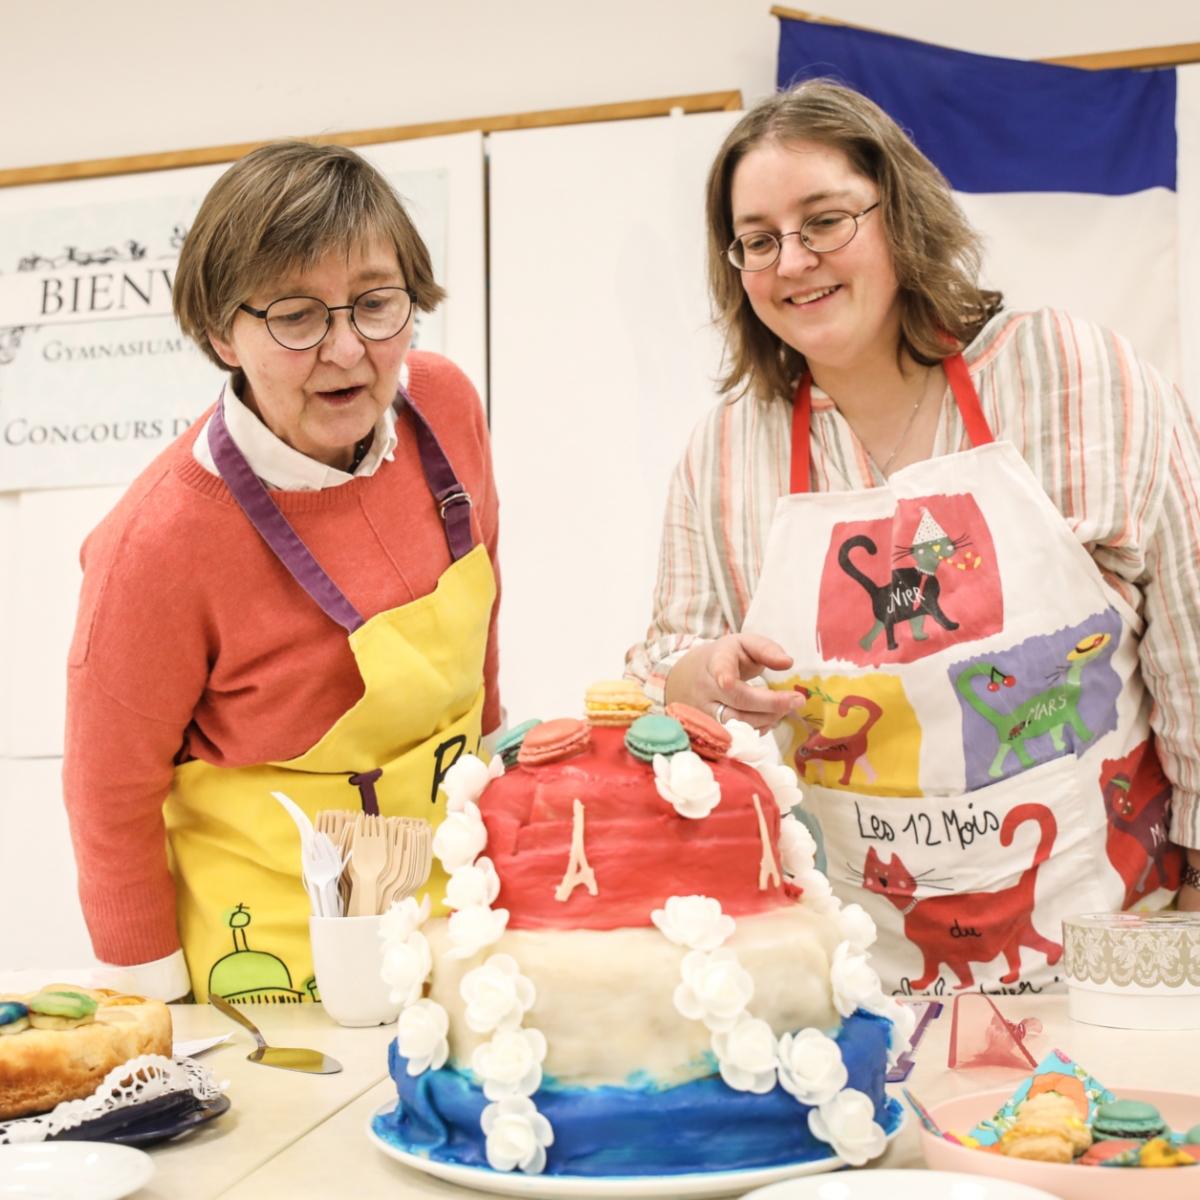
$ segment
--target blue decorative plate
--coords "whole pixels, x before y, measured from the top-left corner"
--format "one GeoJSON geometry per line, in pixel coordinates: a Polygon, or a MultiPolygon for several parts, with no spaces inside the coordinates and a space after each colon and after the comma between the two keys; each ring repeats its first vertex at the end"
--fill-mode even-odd
{"type": "Polygon", "coordinates": [[[203,1102],[187,1093],[171,1093],[126,1110],[118,1110],[84,1123],[49,1140],[54,1142],[75,1141],[102,1141],[140,1147],[183,1136],[199,1126],[221,1115],[230,1108],[230,1100],[225,1094],[203,1102]]]}

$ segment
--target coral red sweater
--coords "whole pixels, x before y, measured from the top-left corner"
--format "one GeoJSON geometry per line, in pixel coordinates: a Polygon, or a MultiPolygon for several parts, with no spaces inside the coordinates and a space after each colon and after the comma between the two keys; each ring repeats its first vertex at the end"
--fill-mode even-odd
{"type": "MultiPolygon", "coordinates": [[[[143,472],[83,546],[84,581],[69,663],[64,788],[78,868],[80,900],[96,953],[103,961],[121,965],[150,962],[177,951],[174,883],[168,871],[162,810],[176,764],[197,758],[218,766],[241,766],[295,757],[310,748],[361,695],[363,686],[343,629],[324,614],[265,546],[222,481],[193,460],[192,443],[205,422],[203,417],[143,472]]],[[[395,457],[370,476],[317,492],[272,492],[273,498],[324,568],[365,618],[429,594],[451,562],[444,528],[425,481],[411,424],[399,419],[395,457]]],[[[485,417],[471,383],[452,363],[431,353],[409,354],[409,389],[474,501],[472,526],[496,565],[497,505],[485,417]]],[[[496,600],[486,654],[483,730],[490,733],[498,724],[496,600]]]]}

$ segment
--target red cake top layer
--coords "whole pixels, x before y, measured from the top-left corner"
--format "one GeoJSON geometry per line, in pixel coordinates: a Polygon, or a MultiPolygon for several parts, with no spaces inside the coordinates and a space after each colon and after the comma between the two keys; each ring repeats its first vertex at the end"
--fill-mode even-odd
{"type": "Polygon", "coordinates": [[[488,785],[479,802],[488,837],[485,853],[494,864],[502,886],[494,906],[509,910],[509,928],[614,928],[651,925],[650,913],[672,896],[702,894],[717,899],[726,913],[735,916],[764,911],[786,902],[797,893],[783,890],[778,847],[780,813],[769,786],[753,768],[729,758],[708,764],[720,788],[720,802],[703,818],[684,817],[657,791],[653,766],[631,754],[624,744],[625,728],[591,727],[587,749],[546,763],[517,763],[488,785]]]}

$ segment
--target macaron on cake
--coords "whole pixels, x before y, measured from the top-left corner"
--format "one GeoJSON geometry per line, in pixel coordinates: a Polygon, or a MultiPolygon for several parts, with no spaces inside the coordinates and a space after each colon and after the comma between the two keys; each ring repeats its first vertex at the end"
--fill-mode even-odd
{"type": "Polygon", "coordinates": [[[525,737],[533,728],[541,723],[539,719],[529,719],[507,730],[498,740],[495,746],[495,753],[499,755],[506,767],[512,767],[517,761],[519,753],[525,737]]]}
{"type": "Polygon", "coordinates": [[[663,715],[651,714],[639,718],[631,724],[625,735],[625,745],[631,754],[645,762],[653,762],[655,755],[671,755],[691,749],[690,739],[682,724],[674,718],[663,715]]]}
{"type": "Polygon", "coordinates": [[[28,1006],[22,1002],[9,1000],[0,1003],[0,1036],[17,1034],[30,1027],[29,1012],[28,1006]]]}
{"type": "Polygon", "coordinates": [[[538,723],[524,734],[517,757],[518,763],[522,765],[534,765],[551,763],[584,751],[588,748],[591,738],[588,723],[577,719],[563,718],[538,723]]]}
{"type": "Polygon", "coordinates": [[[588,688],[585,697],[585,714],[589,723],[596,726],[626,727],[650,711],[651,702],[637,683],[627,680],[598,681],[588,688]]]}
{"type": "Polygon", "coordinates": [[[711,716],[692,706],[680,703],[674,703],[667,706],[666,715],[680,723],[689,737],[692,750],[702,757],[711,761],[718,761],[724,758],[733,742],[728,730],[711,716]]]}

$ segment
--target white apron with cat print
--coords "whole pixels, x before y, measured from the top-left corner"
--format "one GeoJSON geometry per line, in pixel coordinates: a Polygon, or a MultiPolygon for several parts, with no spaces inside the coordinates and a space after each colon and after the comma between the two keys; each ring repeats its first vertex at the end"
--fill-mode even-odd
{"type": "Polygon", "coordinates": [[[1165,903],[1178,885],[1179,859],[1164,837],[1169,788],[1158,765],[1148,724],[1149,704],[1136,657],[1141,619],[1103,578],[1014,446],[992,438],[964,360],[958,355],[943,364],[973,448],[904,467],[877,489],[832,493],[809,493],[811,395],[807,379],[796,392],[793,423],[792,493],[778,500],[761,576],[743,627],[778,641],[795,660],[790,671],[767,673],[771,687],[799,690],[806,704],[778,730],[786,762],[797,768],[831,883],[839,898],[863,904],[880,929],[872,960],[893,992],[1040,990],[1061,983],[1061,919],[1072,914],[1165,903]]]}

